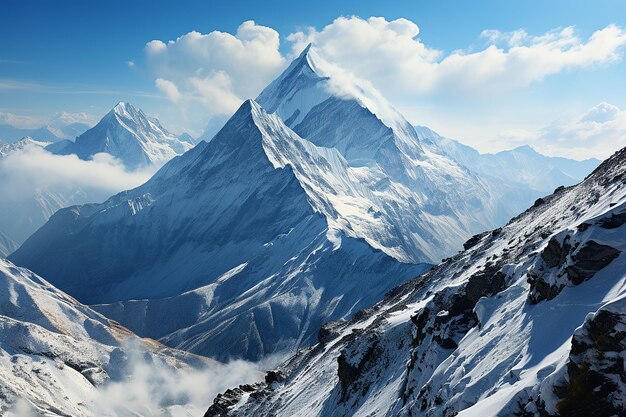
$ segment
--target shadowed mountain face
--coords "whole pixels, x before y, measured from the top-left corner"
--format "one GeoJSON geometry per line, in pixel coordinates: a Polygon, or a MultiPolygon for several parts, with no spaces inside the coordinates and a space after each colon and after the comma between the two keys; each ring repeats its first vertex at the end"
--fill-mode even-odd
{"type": "Polygon", "coordinates": [[[465,244],[466,250],[438,265],[425,274],[389,292],[383,301],[351,320],[323,325],[318,344],[297,354],[277,370],[269,372],[264,383],[231,389],[215,400],[205,417],[229,417],[259,415],[292,416],[483,416],[508,415],[547,416],[596,415],[609,417],[626,413],[623,356],[626,345],[626,148],[603,163],[579,185],[557,190],[501,228],[475,236],[465,244]]]}

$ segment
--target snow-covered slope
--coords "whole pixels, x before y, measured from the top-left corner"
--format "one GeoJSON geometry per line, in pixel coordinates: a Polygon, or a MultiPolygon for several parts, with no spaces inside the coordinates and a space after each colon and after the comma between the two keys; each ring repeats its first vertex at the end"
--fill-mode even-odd
{"type": "Polygon", "coordinates": [[[474,149],[455,140],[443,137],[425,126],[414,126],[422,142],[451,156],[455,161],[471,170],[486,179],[497,179],[518,189],[527,188],[543,193],[550,192],[559,186],[567,186],[575,184],[581,181],[602,162],[594,158],[580,161],[559,157],[549,157],[536,152],[531,146],[521,146],[511,150],[503,151],[493,154],[481,154],[474,149]]]}
{"type": "Polygon", "coordinates": [[[98,153],[108,153],[119,159],[129,168],[133,169],[153,164],[160,165],[172,158],[185,152],[193,147],[193,144],[180,139],[163,128],[158,121],[145,115],[142,111],[127,103],[120,102],[107,114],[102,118],[98,124],[76,138],[74,144],[63,148],[59,152],[63,154],[73,153],[82,159],[88,160],[98,153]]]}
{"type": "Polygon", "coordinates": [[[299,135],[318,146],[336,149],[357,176],[359,184],[371,192],[372,197],[361,202],[338,199],[331,202],[327,215],[346,234],[364,239],[371,245],[400,260],[414,262],[426,261],[435,262],[461,248],[460,243],[477,232],[503,224],[526,206],[530,198],[525,191],[510,192],[483,180],[443,152],[422,146],[414,128],[372,87],[322,59],[316,53],[314,47],[308,46],[286,71],[259,95],[258,102],[270,112],[277,114],[299,135]]]}
{"type": "Polygon", "coordinates": [[[294,134],[276,115],[269,115],[254,101],[246,101],[210,143],[203,143],[167,164],[144,186],[116,195],[104,203],[73,207],[58,212],[11,257],[16,263],[30,267],[85,303],[116,303],[96,308],[141,334],[156,338],[174,346],[213,356],[243,356],[256,359],[273,352],[288,350],[312,342],[322,321],[347,317],[376,301],[393,286],[425,270],[426,266],[401,263],[371,246],[365,240],[349,236],[331,216],[334,199],[363,206],[368,199],[374,200],[369,189],[359,184],[359,178],[336,150],[318,147],[294,134]]]}
{"type": "Polygon", "coordinates": [[[128,376],[133,355],[138,355],[154,365],[172,369],[202,366],[207,360],[192,355],[170,349],[154,341],[138,338],[128,330],[88,308],[57,289],[31,271],[17,267],[4,259],[0,259],[0,414],[10,416],[65,416],[138,415],[128,409],[115,409],[116,400],[109,402],[106,411],[95,406],[94,401],[101,402],[102,394],[97,390],[109,382],[120,381],[128,376]]]}
{"type": "Polygon", "coordinates": [[[347,322],[328,323],[319,334],[320,344],[299,353],[278,370],[267,375],[265,384],[231,390],[217,398],[205,416],[243,416],[264,415],[297,417],[380,416],[568,416],[579,415],[610,416],[626,414],[626,388],[623,362],[626,344],[626,148],[606,161],[579,185],[559,190],[540,201],[502,228],[475,236],[466,243],[466,250],[447,260],[420,277],[392,290],[382,302],[347,322]]]}

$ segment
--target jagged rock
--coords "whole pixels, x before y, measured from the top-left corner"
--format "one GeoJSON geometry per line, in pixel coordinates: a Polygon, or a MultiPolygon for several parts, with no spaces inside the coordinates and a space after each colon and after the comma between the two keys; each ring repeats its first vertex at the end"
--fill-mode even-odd
{"type": "MultiPolygon", "coordinates": [[[[549,268],[556,268],[556,271],[545,270],[541,267],[529,271],[528,278],[531,288],[528,298],[532,305],[544,300],[550,300],[557,296],[566,285],[578,285],[591,278],[599,271],[609,265],[611,261],[619,256],[620,251],[607,245],[602,245],[592,240],[586,241],[580,249],[578,243],[572,246],[570,242],[572,237],[568,233],[563,240],[562,245],[557,238],[552,238],[546,247],[541,253],[541,258],[549,268]]],[[[588,228],[583,227],[583,231],[588,228]]]]}
{"type": "Polygon", "coordinates": [[[552,238],[548,243],[548,244],[541,254],[541,258],[545,261],[548,266],[552,268],[560,266],[564,263],[571,247],[570,248],[569,241],[569,236],[565,236],[562,246],[556,238],[552,238]]]}
{"type": "MultiPolygon", "coordinates": [[[[378,338],[374,336],[369,340],[369,344],[360,356],[353,351],[342,351],[337,360],[337,373],[341,386],[341,401],[345,401],[348,397],[349,391],[358,389],[355,385],[359,377],[365,370],[368,364],[375,361],[380,354],[381,350],[378,338]],[[361,357],[356,364],[352,360],[355,356],[361,357]]],[[[355,349],[363,349],[363,346],[356,346],[355,349]]]]}
{"type": "Polygon", "coordinates": [[[538,207],[544,204],[545,202],[546,201],[542,198],[538,198],[534,203],[532,207],[534,207],[532,208],[538,207]]]}
{"type": "Polygon", "coordinates": [[[613,260],[619,256],[620,251],[613,248],[611,246],[599,244],[592,240],[586,243],[581,249],[572,256],[573,265],[567,267],[566,271],[570,281],[574,284],[577,285],[591,278],[596,273],[610,264],[613,260]]]}
{"type": "Polygon", "coordinates": [[[622,226],[626,221],[626,211],[616,214],[612,213],[610,217],[600,220],[599,224],[602,228],[611,229],[617,228],[622,226]]]}
{"type": "Polygon", "coordinates": [[[464,249],[467,250],[473,247],[481,241],[485,236],[489,234],[489,232],[485,232],[478,234],[474,235],[463,244],[464,249]]]}
{"type": "Polygon", "coordinates": [[[570,359],[567,365],[567,377],[565,383],[554,388],[555,393],[560,399],[556,406],[560,415],[576,417],[590,416],[601,417],[622,416],[626,415],[626,406],[624,401],[626,384],[626,374],[623,355],[626,350],[626,314],[601,310],[572,338],[572,347],[570,353],[570,359]]]}
{"type": "Polygon", "coordinates": [[[328,342],[334,339],[339,333],[334,329],[333,323],[326,323],[319,328],[318,335],[318,339],[319,343],[323,345],[328,342]]]}
{"type": "Polygon", "coordinates": [[[276,382],[282,382],[286,379],[282,372],[278,371],[268,371],[265,376],[265,382],[268,386],[276,382]]]}

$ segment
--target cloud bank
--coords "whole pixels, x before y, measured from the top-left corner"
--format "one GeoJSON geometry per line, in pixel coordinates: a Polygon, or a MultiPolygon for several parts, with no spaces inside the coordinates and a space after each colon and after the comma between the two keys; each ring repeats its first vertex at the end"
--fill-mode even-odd
{"type": "Polygon", "coordinates": [[[155,169],[136,171],[127,171],[120,161],[107,154],[97,154],[91,161],[84,161],[73,155],[60,156],[51,154],[37,146],[29,147],[13,152],[0,161],[0,232],[19,244],[24,241],[41,226],[59,209],[73,205],[104,201],[112,195],[124,190],[136,187],[149,179],[155,169]]]}
{"type": "Polygon", "coordinates": [[[155,172],[155,168],[136,171],[127,171],[121,162],[110,155],[103,153],[94,155],[93,160],[85,161],[74,155],[54,155],[38,147],[32,146],[12,153],[0,161],[0,195],[9,199],[13,196],[20,196],[24,192],[39,188],[53,188],[59,186],[70,187],[97,192],[108,195],[127,189],[133,188],[145,182],[155,172]]]}
{"type": "Polygon", "coordinates": [[[294,51],[301,50],[307,43],[314,43],[324,57],[353,72],[358,76],[370,80],[380,89],[395,95],[419,95],[443,92],[450,93],[501,93],[527,86],[546,77],[569,69],[584,68],[619,60],[621,48],[626,44],[626,31],[618,26],[610,25],[593,33],[587,40],[578,37],[573,26],[535,36],[530,35],[523,30],[505,33],[495,30],[483,31],[482,36],[486,43],[484,49],[472,52],[455,51],[448,54],[429,47],[418,38],[419,28],[415,23],[405,19],[387,20],[380,17],[365,19],[357,17],[339,17],[319,31],[314,28],[294,33],[288,37],[294,51]]]}

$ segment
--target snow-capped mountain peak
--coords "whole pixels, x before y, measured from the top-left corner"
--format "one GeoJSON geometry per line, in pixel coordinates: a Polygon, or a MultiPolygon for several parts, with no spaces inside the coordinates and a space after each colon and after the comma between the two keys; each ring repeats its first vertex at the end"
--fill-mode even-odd
{"type": "Polygon", "coordinates": [[[377,159],[378,152],[385,143],[391,142],[406,154],[417,159],[422,158],[419,140],[414,130],[401,114],[368,82],[329,62],[319,55],[314,46],[309,44],[282,74],[262,91],[256,100],[269,112],[278,114],[286,124],[302,136],[321,146],[337,147],[351,164],[371,164],[371,160],[377,159]],[[311,131],[311,125],[317,125],[319,130],[320,116],[328,116],[334,114],[338,117],[354,117],[347,123],[352,123],[352,132],[360,130],[354,128],[355,116],[361,121],[365,118],[375,118],[380,125],[381,132],[365,138],[363,134],[350,134],[328,131],[334,127],[333,119],[327,120],[325,133],[311,131]],[[386,130],[391,130],[394,134],[380,140],[386,130]]]}
{"type": "Polygon", "coordinates": [[[6,157],[8,155],[14,152],[25,149],[34,147],[37,148],[43,148],[51,144],[51,142],[44,142],[36,140],[29,136],[27,136],[15,142],[7,144],[0,143],[0,158],[6,157]]]}
{"type": "Polygon", "coordinates": [[[156,119],[148,117],[142,110],[138,109],[129,103],[119,102],[113,109],[102,118],[98,124],[78,137],[76,141],[63,149],[61,153],[74,153],[82,159],[89,159],[98,153],[108,153],[119,159],[129,168],[136,168],[149,165],[160,165],[172,158],[189,150],[193,145],[186,141],[181,140],[175,135],[166,130],[156,119]]]}

